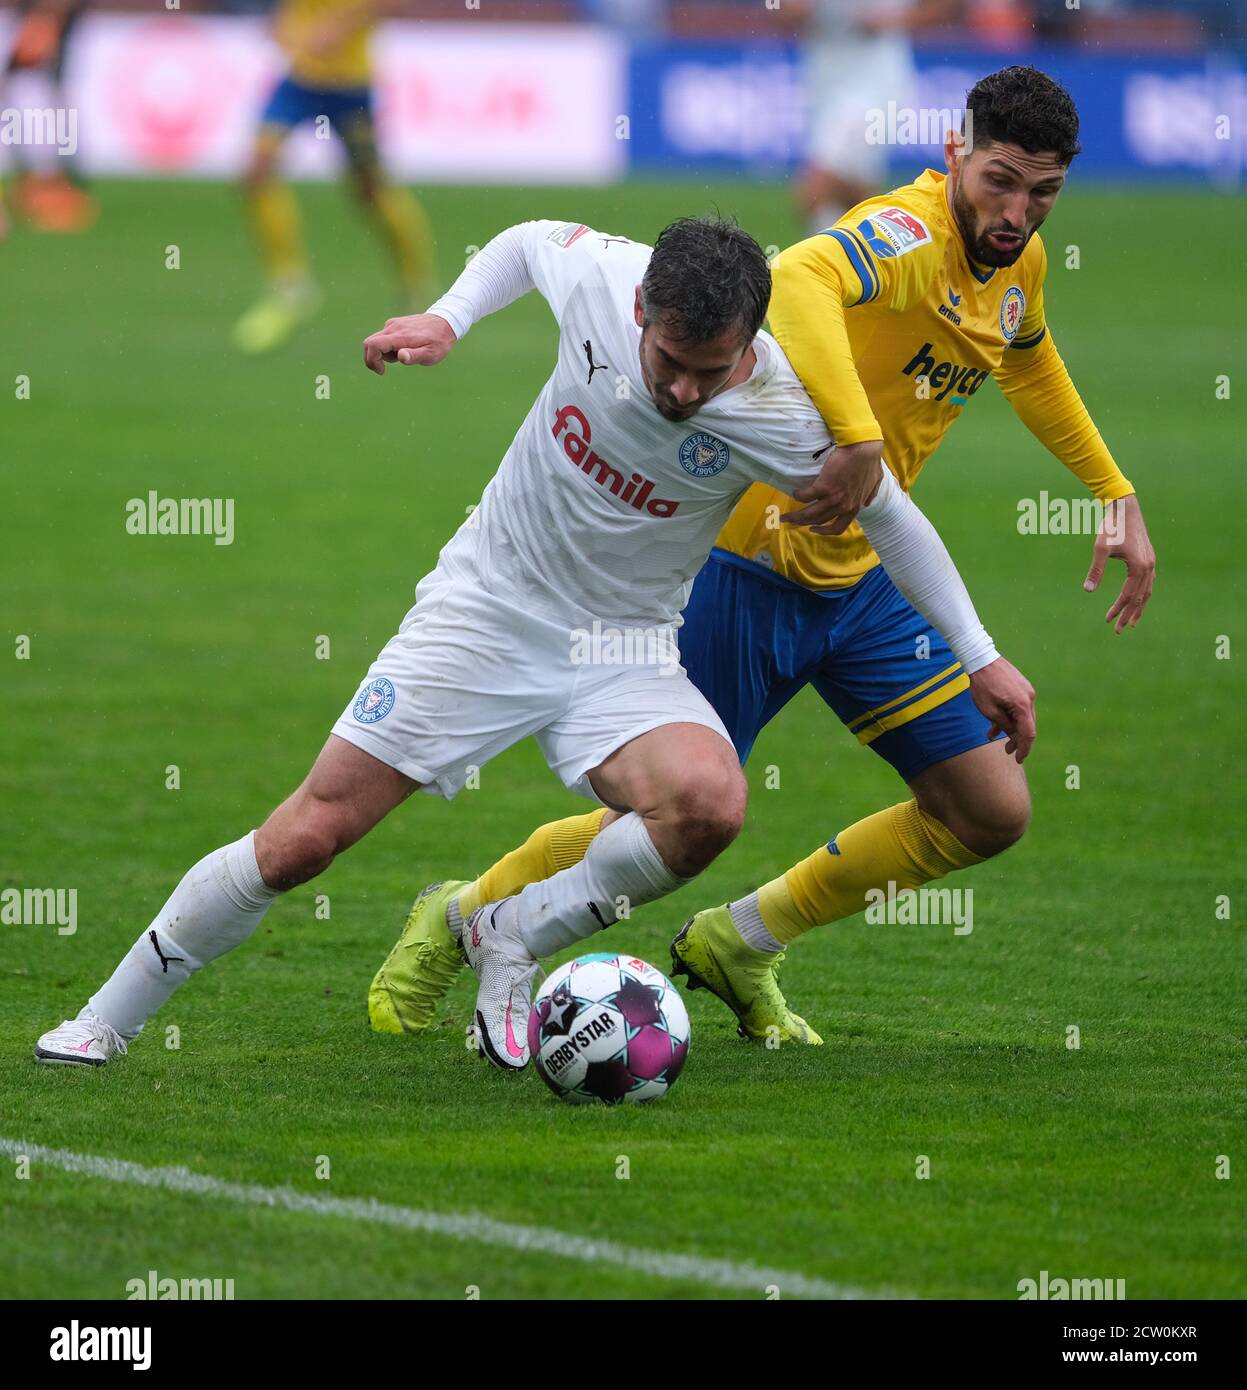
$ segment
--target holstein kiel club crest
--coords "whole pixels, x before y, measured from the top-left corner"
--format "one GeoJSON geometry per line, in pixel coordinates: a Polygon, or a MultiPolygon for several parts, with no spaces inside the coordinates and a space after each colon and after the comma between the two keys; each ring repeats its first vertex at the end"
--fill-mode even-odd
{"type": "Polygon", "coordinates": [[[369,681],[360,691],[353,706],[353,717],[359,722],[365,724],[373,724],[384,718],[393,708],[395,701],[395,688],[387,678],[381,677],[369,681]]]}
{"type": "Polygon", "coordinates": [[[679,462],[684,471],[695,477],[707,477],[719,474],[728,466],[730,459],[729,447],[715,436],[705,432],[697,432],[686,437],[679,449],[679,462]]]}

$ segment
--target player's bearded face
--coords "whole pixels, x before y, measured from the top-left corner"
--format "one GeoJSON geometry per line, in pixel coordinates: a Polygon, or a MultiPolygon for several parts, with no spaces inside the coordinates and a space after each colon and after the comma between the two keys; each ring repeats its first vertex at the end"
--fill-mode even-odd
{"type": "Polygon", "coordinates": [[[1032,154],[1015,145],[987,145],[962,158],[950,203],[969,256],[981,266],[1009,267],[1019,259],[1031,237],[1042,226],[1064,182],[1065,170],[1054,154],[1032,154]]]}
{"type": "Polygon", "coordinates": [[[660,317],[643,326],[639,352],[641,374],[657,410],[669,421],[687,420],[734,380],[749,344],[741,344],[737,331],[729,330],[706,343],[690,343],[670,331],[674,326],[660,317]]]}

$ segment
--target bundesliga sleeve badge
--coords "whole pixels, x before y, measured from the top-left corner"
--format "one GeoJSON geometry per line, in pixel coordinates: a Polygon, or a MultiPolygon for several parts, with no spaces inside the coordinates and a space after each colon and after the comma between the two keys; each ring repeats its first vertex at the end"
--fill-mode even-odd
{"type": "Polygon", "coordinates": [[[873,213],[858,225],[858,230],[876,256],[884,258],[900,257],[931,242],[931,233],[925,222],[905,209],[893,207],[873,213]]]}

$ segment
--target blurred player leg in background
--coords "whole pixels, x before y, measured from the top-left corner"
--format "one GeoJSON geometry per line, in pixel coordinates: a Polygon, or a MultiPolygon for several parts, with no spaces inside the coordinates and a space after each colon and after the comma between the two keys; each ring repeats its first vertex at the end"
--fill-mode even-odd
{"type": "Polygon", "coordinates": [[[241,352],[260,353],[279,347],[319,306],[319,293],[312,282],[298,204],[292,189],[281,179],[276,165],[285,139],[292,127],[288,83],[283,83],[275,92],[263,117],[243,185],[249,221],[264,262],[267,288],[262,298],[235,324],[234,342],[241,352]]]}
{"type": "Polygon", "coordinates": [[[889,145],[870,141],[871,111],[887,112],[889,101],[902,108],[913,103],[916,82],[910,31],[951,19],[960,8],[959,0],[808,0],[810,14],[805,66],[810,119],[810,138],[807,163],[796,185],[797,202],[812,234],[833,225],[846,211],[878,192],[887,181],[889,145]]]}
{"type": "MultiPolygon", "coordinates": [[[[67,44],[83,6],[80,0],[40,0],[23,7],[5,71],[4,92],[6,106],[43,110],[67,110],[61,81],[67,44]]],[[[82,181],[74,162],[76,150],[15,145],[18,169],[10,195],[13,212],[36,230],[50,232],[78,232],[91,227],[97,214],[97,204],[82,181]]],[[[3,233],[3,213],[0,209],[0,237],[3,233]]]]}
{"type": "Polygon", "coordinates": [[[434,272],[434,245],[431,227],[424,209],[406,188],[388,183],[377,154],[374,125],[370,107],[362,107],[345,115],[338,129],[347,151],[352,188],[362,208],[375,222],[386,243],[395,269],[400,314],[423,312],[438,295],[434,272]]]}
{"type": "Polygon", "coordinates": [[[373,0],[284,0],[275,18],[275,36],[289,57],[289,73],[274,91],[264,111],[244,186],[251,226],[260,249],[267,280],[266,294],[235,325],[234,344],[246,353],[262,353],[279,347],[318,308],[320,296],[312,281],[297,201],[278,171],[278,157],[288,134],[305,121],[336,133],[346,150],[353,191],[382,230],[395,264],[401,310],[424,308],[434,295],[432,237],[424,212],[407,191],[386,184],[376,153],[369,46],[375,7],[373,0]]]}

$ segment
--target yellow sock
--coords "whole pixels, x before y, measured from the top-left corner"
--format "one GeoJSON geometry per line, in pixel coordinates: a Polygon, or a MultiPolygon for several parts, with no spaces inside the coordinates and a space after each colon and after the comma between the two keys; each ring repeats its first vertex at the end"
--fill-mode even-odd
{"type": "Polygon", "coordinates": [[[374,198],[377,215],[390,247],[402,289],[406,294],[414,294],[431,283],[433,276],[433,238],[430,224],[422,206],[405,188],[386,186],[378,190],[374,198]]]}
{"type": "Polygon", "coordinates": [[[481,905],[516,893],[528,884],[550,878],[554,873],[580,862],[600,830],[605,807],[587,814],[563,819],[539,827],[522,846],[506,854],[459,895],[459,911],[465,919],[481,905]]]}
{"type": "Polygon", "coordinates": [[[250,190],[247,200],[255,235],[259,243],[268,277],[273,281],[306,279],[308,273],[308,263],[303,241],[301,219],[297,201],[292,190],[278,179],[271,179],[250,190]]]}
{"type": "Polygon", "coordinates": [[[914,799],[879,812],[846,828],[833,839],[834,850],[825,846],[758,890],[758,910],[769,933],[785,945],[814,927],[855,914],[867,907],[866,893],[873,889],[885,890],[892,881],[898,891],[919,887],[952,871],[982,862],[982,857],[970,852],[942,823],[920,809],[914,799]]]}

